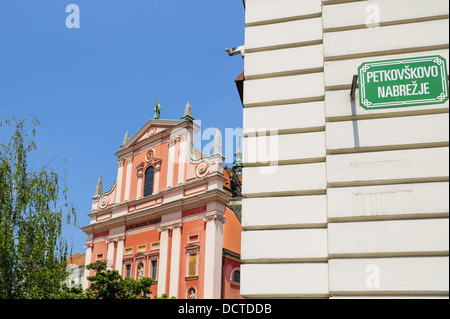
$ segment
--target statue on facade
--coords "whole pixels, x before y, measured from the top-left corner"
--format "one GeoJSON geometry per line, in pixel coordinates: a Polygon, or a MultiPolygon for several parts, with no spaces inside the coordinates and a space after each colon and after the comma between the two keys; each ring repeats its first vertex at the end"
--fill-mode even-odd
{"type": "Polygon", "coordinates": [[[142,279],[144,276],[144,268],[143,264],[139,264],[138,269],[138,279],[142,279]]]}
{"type": "Polygon", "coordinates": [[[196,299],[196,293],[194,288],[190,288],[189,293],[189,299],[196,299]]]}
{"type": "Polygon", "coordinates": [[[154,119],[160,119],[161,107],[160,103],[159,105],[159,100],[157,100],[156,103],[154,110],[154,119]]]}

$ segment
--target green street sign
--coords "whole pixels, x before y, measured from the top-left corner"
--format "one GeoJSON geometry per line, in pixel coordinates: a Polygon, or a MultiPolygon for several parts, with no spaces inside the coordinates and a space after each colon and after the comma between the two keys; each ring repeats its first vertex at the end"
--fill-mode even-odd
{"type": "Polygon", "coordinates": [[[365,110],[384,108],[399,107],[445,103],[449,97],[446,61],[442,56],[432,56],[363,63],[358,69],[360,104],[365,110]]]}

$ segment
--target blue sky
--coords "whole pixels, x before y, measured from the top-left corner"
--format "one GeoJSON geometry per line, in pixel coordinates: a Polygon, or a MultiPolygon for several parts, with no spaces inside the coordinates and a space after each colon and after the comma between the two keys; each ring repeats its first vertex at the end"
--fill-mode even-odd
{"type": "MultiPolygon", "coordinates": [[[[114,154],[121,144],[126,130],[132,135],[153,116],[153,107],[158,98],[162,106],[161,119],[181,119],[187,101],[191,101],[194,119],[201,120],[202,129],[220,126],[223,136],[225,128],[242,128],[242,108],[234,81],[244,68],[241,56],[229,57],[224,49],[244,44],[244,8],[241,0],[166,0],[162,1],[148,0],[1,0],[0,5],[0,117],[37,117],[42,124],[37,133],[37,149],[31,158],[31,166],[39,168],[56,156],[49,166],[62,175],[64,166],[63,159],[67,160],[67,182],[70,198],[76,206],[80,227],[88,224],[92,198],[99,175],[102,174],[104,191],[113,186],[117,172],[117,159],[114,154]],[[66,28],[66,6],[70,4],[77,4],[80,10],[80,28],[66,28]]],[[[83,253],[86,236],[80,229],[65,227],[65,233],[74,245],[74,252],[83,253]]],[[[8,131],[0,127],[0,141],[8,135],[8,131]]],[[[227,156],[226,162],[231,163],[233,159],[227,156]]]]}

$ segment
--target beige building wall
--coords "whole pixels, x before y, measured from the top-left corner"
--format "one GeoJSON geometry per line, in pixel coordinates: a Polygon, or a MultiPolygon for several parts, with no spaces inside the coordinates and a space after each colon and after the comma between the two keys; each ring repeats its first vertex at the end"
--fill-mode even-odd
{"type": "Polygon", "coordinates": [[[242,259],[246,262],[242,267],[241,294],[246,297],[313,297],[336,298],[422,297],[449,298],[449,103],[388,109],[366,110],[359,106],[359,95],[352,103],[350,96],[352,77],[363,62],[432,55],[441,55],[449,61],[449,0],[372,0],[366,1],[336,0],[246,0],[244,111],[244,153],[242,219],[242,259]]]}

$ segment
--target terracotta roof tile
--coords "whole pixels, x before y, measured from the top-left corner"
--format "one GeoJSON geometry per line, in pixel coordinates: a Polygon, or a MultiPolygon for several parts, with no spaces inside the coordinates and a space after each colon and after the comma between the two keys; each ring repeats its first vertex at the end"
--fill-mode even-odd
{"type": "Polygon", "coordinates": [[[84,266],[85,264],[85,255],[87,254],[81,254],[77,253],[71,256],[72,257],[67,258],[67,263],[68,265],[73,264],[79,266],[84,266]]]}

